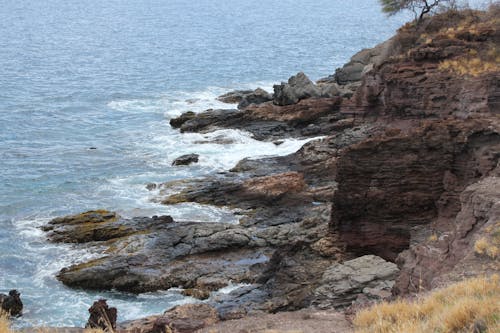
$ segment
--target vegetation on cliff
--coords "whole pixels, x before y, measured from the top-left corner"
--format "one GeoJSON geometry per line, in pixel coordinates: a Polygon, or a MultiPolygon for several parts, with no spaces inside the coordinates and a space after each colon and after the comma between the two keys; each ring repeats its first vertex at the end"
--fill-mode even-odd
{"type": "Polygon", "coordinates": [[[361,333],[367,332],[378,333],[403,332],[407,333],[418,332],[482,332],[487,333],[500,332],[500,282],[498,274],[488,278],[475,278],[466,280],[435,291],[423,297],[412,300],[400,300],[393,302],[384,302],[362,311],[358,313],[355,319],[356,332],[361,333]]]}
{"type": "Polygon", "coordinates": [[[451,4],[453,5],[455,1],[449,0],[436,0],[432,1],[424,0],[381,0],[379,1],[382,6],[382,11],[389,15],[393,15],[403,10],[409,10],[413,12],[417,21],[417,23],[421,21],[425,15],[429,13],[436,8],[445,4],[451,4]]]}

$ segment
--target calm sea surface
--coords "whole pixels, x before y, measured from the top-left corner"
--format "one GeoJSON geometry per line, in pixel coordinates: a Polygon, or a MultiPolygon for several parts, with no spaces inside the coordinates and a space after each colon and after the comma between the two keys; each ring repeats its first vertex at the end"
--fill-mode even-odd
{"type": "Polygon", "coordinates": [[[55,216],[99,208],[114,210],[125,216],[168,214],[179,220],[228,221],[233,218],[229,211],[198,205],[160,206],[149,201],[153,195],[144,188],[146,183],[197,176],[232,167],[240,158],[254,155],[256,151],[267,155],[287,154],[297,150],[304,142],[291,140],[280,146],[254,141],[247,133],[229,130],[209,135],[190,134],[182,135],[168,126],[169,119],[187,110],[201,111],[208,108],[229,107],[215,101],[215,97],[231,89],[263,87],[267,89],[301,70],[314,80],[331,74],[361,48],[370,47],[390,37],[408,17],[398,16],[389,19],[382,15],[376,0],[230,0],[158,0],[154,1],[90,0],[85,1],[51,0],[38,1],[2,0],[0,6],[0,293],[16,287],[21,292],[25,305],[25,314],[15,325],[82,325],[87,317],[87,309],[95,298],[104,297],[118,309],[120,321],[161,312],[172,306],[189,300],[172,291],[135,295],[116,293],[92,293],[65,288],[53,276],[62,267],[97,255],[78,248],[47,243],[39,227],[55,216]],[[201,154],[200,164],[192,167],[173,168],[169,165],[176,156],[193,152],[201,154]],[[222,146],[213,144],[195,145],[195,141],[215,135],[222,135],[234,138],[235,144],[222,146]]]}

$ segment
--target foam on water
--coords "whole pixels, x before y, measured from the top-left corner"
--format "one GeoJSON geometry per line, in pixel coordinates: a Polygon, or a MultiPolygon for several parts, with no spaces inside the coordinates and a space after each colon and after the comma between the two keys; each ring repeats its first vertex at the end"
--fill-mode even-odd
{"type": "MultiPolygon", "coordinates": [[[[206,134],[190,133],[182,134],[168,125],[169,118],[189,110],[203,111],[208,108],[235,106],[217,102],[216,97],[227,91],[223,88],[211,87],[204,91],[191,93],[178,91],[175,98],[164,95],[147,99],[122,99],[109,102],[108,106],[117,112],[139,115],[146,113],[161,114],[163,119],[149,124],[149,131],[144,133],[138,132],[133,147],[126,152],[130,158],[140,160],[142,167],[133,172],[117,176],[111,175],[103,180],[100,176],[91,182],[95,187],[91,189],[90,198],[69,193],[66,199],[78,203],[69,205],[70,209],[67,213],[76,213],[84,209],[74,211],[71,207],[104,208],[116,211],[124,217],[163,215],[170,215],[177,221],[188,221],[238,223],[238,217],[232,209],[189,203],[166,206],[154,201],[159,191],[148,191],[145,185],[150,182],[162,182],[170,180],[198,177],[229,169],[242,159],[247,157],[287,155],[294,152],[311,139],[303,140],[289,139],[278,145],[253,139],[251,133],[239,130],[225,129],[206,134]],[[172,167],[171,163],[178,155],[196,153],[200,155],[199,163],[191,166],[172,167]],[[97,198],[100,206],[89,206],[97,198]]],[[[12,226],[16,232],[23,255],[7,254],[1,256],[2,260],[10,262],[22,262],[26,255],[36,259],[31,264],[29,282],[20,280],[15,271],[0,278],[1,285],[16,287],[21,286],[26,308],[24,316],[16,320],[15,326],[43,325],[68,326],[82,325],[86,318],[86,311],[95,299],[103,297],[120,310],[120,320],[129,320],[144,316],[163,312],[167,308],[197,300],[183,296],[175,289],[167,291],[135,295],[113,292],[91,292],[70,290],[61,285],[54,277],[62,267],[102,257],[102,248],[96,247],[90,249],[83,246],[62,244],[50,244],[45,241],[45,233],[39,228],[60,213],[60,209],[49,210],[12,221],[12,226]],[[37,292],[42,289],[51,290],[49,294],[37,292]],[[33,307],[34,304],[45,304],[41,308],[33,307]],[[68,297],[73,300],[68,304],[68,297]]],[[[94,157],[109,158],[107,151],[91,151],[94,157]]],[[[218,293],[228,293],[243,285],[230,285],[218,293]]],[[[242,89],[253,88],[262,84],[251,84],[237,88],[242,89]]]]}

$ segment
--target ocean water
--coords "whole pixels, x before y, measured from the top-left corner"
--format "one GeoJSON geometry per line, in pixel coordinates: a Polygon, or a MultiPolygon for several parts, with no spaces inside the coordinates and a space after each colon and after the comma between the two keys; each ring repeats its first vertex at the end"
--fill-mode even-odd
{"type": "Polygon", "coordinates": [[[274,84],[302,70],[314,80],[331,74],[360,49],[373,46],[391,36],[409,16],[384,17],[376,0],[343,1],[339,0],[193,0],[89,0],[85,1],[51,0],[38,1],[2,0],[0,8],[0,293],[16,287],[21,293],[25,306],[24,316],[16,320],[16,326],[42,325],[61,326],[83,325],[87,318],[87,308],[99,297],[107,298],[109,303],[118,308],[120,321],[162,312],[173,305],[193,300],[181,296],[177,290],[135,295],[112,292],[89,292],[66,288],[53,277],[61,267],[99,255],[74,246],[47,243],[39,227],[54,217],[99,208],[114,210],[125,216],[168,214],[179,220],[231,222],[234,218],[229,210],[197,205],[162,206],[151,202],[152,194],[145,189],[145,184],[202,175],[228,169],[247,156],[288,154],[297,150],[305,141],[289,140],[280,146],[254,141],[248,133],[229,130],[208,134],[181,134],[168,126],[169,119],[185,111],[232,107],[215,101],[217,96],[230,90],[263,87],[270,90],[274,84]],[[200,153],[200,164],[188,167],[171,167],[172,159],[187,153],[200,153]],[[230,137],[235,143],[225,145],[194,143],[218,136],[230,137]]]}

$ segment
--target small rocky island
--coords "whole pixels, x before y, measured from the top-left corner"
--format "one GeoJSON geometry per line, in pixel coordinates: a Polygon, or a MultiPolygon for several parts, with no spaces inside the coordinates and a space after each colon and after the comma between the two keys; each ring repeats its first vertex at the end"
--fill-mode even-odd
{"type": "MultiPolygon", "coordinates": [[[[113,290],[140,293],[182,286],[183,293],[205,300],[201,303],[181,306],[153,317],[117,325],[120,332],[262,332],[268,329],[293,329],[305,332],[350,332],[349,315],[372,303],[411,295],[475,276],[499,273],[500,191],[500,126],[499,9],[493,6],[489,12],[468,11],[443,13],[426,19],[417,27],[411,24],[401,28],[393,38],[371,49],[362,50],[333,75],[314,83],[303,72],[274,87],[274,95],[261,90],[233,92],[220,97],[221,101],[239,103],[237,109],[210,110],[200,113],[187,112],[169,123],[182,132],[208,132],[223,128],[241,129],[252,133],[256,139],[278,143],[285,138],[322,137],[306,144],[297,152],[287,156],[242,160],[229,171],[201,178],[147,185],[158,190],[157,202],[167,205],[189,202],[233,208],[239,213],[239,223],[178,222],[167,216],[124,218],[112,212],[98,210],[52,220],[44,229],[51,242],[75,243],[102,251],[101,258],[62,269],[56,277],[68,287],[95,290],[113,290]],[[223,296],[212,297],[212,292],[234,283],[245,283],[244,287],[223,296]]],[[[187,164],[199,159],[192,156],[178,164],[187,164]]]]}

